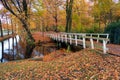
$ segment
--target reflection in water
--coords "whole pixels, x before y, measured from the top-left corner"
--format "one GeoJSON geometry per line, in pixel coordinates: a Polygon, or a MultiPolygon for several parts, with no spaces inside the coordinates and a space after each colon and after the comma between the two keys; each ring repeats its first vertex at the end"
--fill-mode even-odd
{"type": "Polygon", "coordinates": [[[18,35],[13,38],[9,38],[9,39],[3,41],[4,48],[4,52],[2,56],[2,42],[0,42],[0,60],[3,56],[3,62],[7,62],[8,60],[9,59],[14,58],[14,57],[17,53],[17,49],[13,47],[15,47],[16,47],[18,42],[19,42],[19,36],[18,35]],[[14,46],[13,45],[14,43],[14,46]],[[13,55],[13,53],[14,53],[14,54],[13,55]]]}
{"type": "MultiPolygon", "coordinates": [[[[0,42],[0,60],[2,60],[2,62],[7,62],[13,60],[25,59],[24,58],[25,53],[25,49],[24,44],[25,46],[24,42],[21,41],[18,35],[13,38],[10,38],[6,40],[3,41],[4,48],[3,52],[3,56],[2,53],[2,42],[0,42]]],[[[43,44],[40,46],[35,46],[37,47],[33,50],[32,57],[33,58],[37,56],[42,57],[45,55],[46,55],[56,50],[56,45],[52,43],[53,44],[49,43],[46,43],[48,44],[43,44]]]]}
{"type": "Polygon", "coordinates": [[[33,52],[34,56],[33,54],[32,57],[37,56],[43,57],[44,56],[42,52],[35,50],[33,52]]]}

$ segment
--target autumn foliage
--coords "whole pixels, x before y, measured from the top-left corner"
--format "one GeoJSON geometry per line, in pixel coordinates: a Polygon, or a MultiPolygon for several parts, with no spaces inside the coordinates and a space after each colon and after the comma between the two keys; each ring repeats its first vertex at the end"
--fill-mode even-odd
{"type": "Polygon", "coordinates": [[[49,57],[47,55],[46,59],[47,58],[50,60],[46,62],[36,61],[31,59],[22,61],[9,62],[9,63],[0,64],[0,79],[42,79],[40,80],[49,79],[53,80],[57,79],[61,80],[66,79],[72,80],[76,79],[80,80],[87,79],[91,80],[96,79],[108,80],[112,79],[119,80],[120,68],[120,64],[119,66],[120,60],[120,58],[115,56],[109,55],[103,55],[99,54],[92,50],[87,49],[74,53],[69,53],[63,56],[64,55],[58,55],[61,54],[61,51],[56,51],[56,53],[50,55],[52,56],[56,56],[54,60],[51,61],[49,57]],[[13,66],[14,64],[14,68],[13,66]]]}

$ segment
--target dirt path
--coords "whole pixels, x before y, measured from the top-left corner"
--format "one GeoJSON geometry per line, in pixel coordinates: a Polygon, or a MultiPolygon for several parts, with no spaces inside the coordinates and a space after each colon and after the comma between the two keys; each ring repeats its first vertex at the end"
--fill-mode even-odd
{"type": "Polygon", "coordinates": [[[109,49],[109,53],[114,54],[120,56],[120,45],[110,44],[107,45],[109,49]]]}

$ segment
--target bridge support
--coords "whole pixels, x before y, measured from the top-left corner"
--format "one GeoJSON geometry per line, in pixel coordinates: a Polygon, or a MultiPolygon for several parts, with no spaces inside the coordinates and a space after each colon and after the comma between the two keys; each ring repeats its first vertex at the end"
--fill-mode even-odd
{"type": "Polygon", "coordinates": [[[83,48],[86,48],[85,39],[83,36],[83,48]]]}
{"type": "Polygon", "coordinates": [[[97,38],[98,36],[97,43],[99,42],[99,37],[100,37],[98,33],[98,35],[97,38]]]}
{"type": "Polygon", "coordinates": [[[106,42],[107,41],[103,40],[103,53],[106,54],[107,52],[106,42]]]}
{"type": "Polygon", "coordinates": [[[67,35],[65,35],[65,41],[67,44],[67,35]]]}
{"type": "Polygon", "coordinates": [[[91,48],[94,49],[94,45],[93,40],[94,39],[90,38],[91,48]]]}
{"type": "Polygon", "coordinates": [[[72,43],[72,39],[71,35],[69,35],[70,39],[70,46],[72,43]]]}
{"type": "Polygon", "coordinates": [[[75,35],[75,43],[77,47],[77,35],[75,35]]]}

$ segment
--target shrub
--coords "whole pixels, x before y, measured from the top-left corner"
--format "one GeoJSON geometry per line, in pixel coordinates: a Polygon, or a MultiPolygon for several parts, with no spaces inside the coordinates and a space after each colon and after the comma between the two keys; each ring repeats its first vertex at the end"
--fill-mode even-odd
{"type": "Polygon", "coordinates": [[[58,26],[57,29],[58,27],[58,31],[63,32],[65,31],[65,26],[58,26]]]}
{"type": "Polygon", "coordinates": [[[109,39],[110,37],[110,42],[116,44],[120,44],[120,22],[114,22],[110,23],[107,27],[106,26],[105,33],[109,33],[110,35],[109,39]]]}

